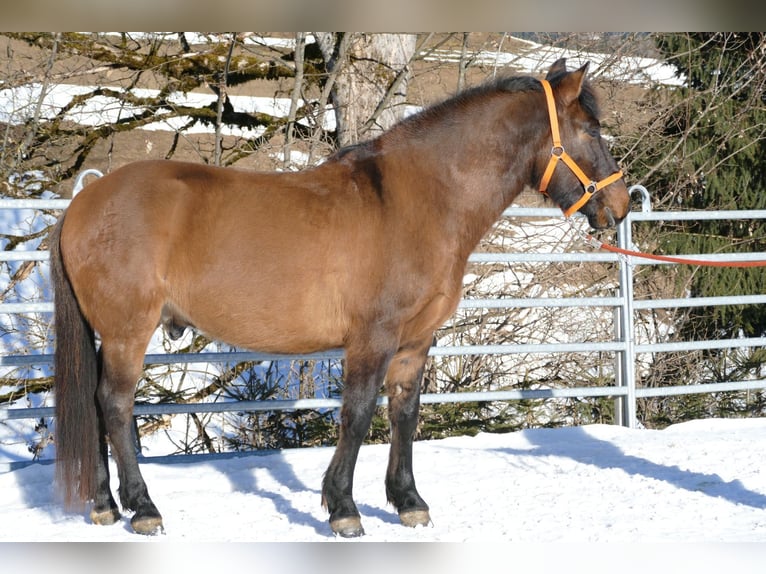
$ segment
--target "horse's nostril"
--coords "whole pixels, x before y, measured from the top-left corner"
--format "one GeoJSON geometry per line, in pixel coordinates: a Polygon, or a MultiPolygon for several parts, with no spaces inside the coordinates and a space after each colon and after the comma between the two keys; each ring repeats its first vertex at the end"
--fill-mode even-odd
{"type": "Polygon", "coordinates": [[[609,227],[614,227],[616,226],[616,222],[611,209],[609,207],[605,207],[604,210],[607,220],[609,227]]]}

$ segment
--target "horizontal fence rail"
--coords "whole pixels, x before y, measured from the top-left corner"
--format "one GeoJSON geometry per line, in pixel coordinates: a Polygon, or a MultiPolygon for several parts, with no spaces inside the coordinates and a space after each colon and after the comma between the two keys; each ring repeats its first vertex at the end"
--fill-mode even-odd
{"type": "MultiPolygon", "coordinates": [[[[599,251],[578,253],[473,253],[468,262],[481,264],[609,262],[619,267],[619,295],[606,297],[524,298],[464,298],[459,305],[459,309],[612,308],[615,316],[615,340],[603,342],[433,346],[428,353],[432,356],[586,353],[600,352],[614,354],[616,363],[614,384],[610,386],[422,394],[421,403],[483,402],[559,398],[612,397],[616,400],[617,423],[632,427],[637,426],[636,399],[649,397],[759,389],[766,389],[766,380],[735,381],[656,388],[636,388],[636,358],[641,354],[717,349],[766,347],[765,337],[716,340],[637,343],[634,331],[634,314],[637,310],[686,308],[698,306],[737,305],[758,305],[766,303],[765,294],[746,294],[721,297],[677,298],[650,300],[635,300],[633,293],[633,273],[636,266],[669,263],[599,251]]],[[[185,413],[240,412],[334,408],[340,407],[341,399],[329,398],[288,400],[238,401],[179,404],[170,403],[150,404],[136,403],[135,416],[185,413]]],[[[671,212],[651,212],[648,192],[641,186],[633,186],[629,192],[641,195],[641,211],[632,211],[617,228],[618,247],[635,250],[631,237],[631,225],[637,222],[730,219],[766,219],[766,210],[671,212]]],[[[157,365],[183,363],[227,363],[296,360],[338,360],[343,358],[343,350],[334,349],[329,351],[299,355],[287,355],[246,351],[186,353],[149,353],[145,358],[145,365],[157,365]]],[[[70,200],[34,200],[0,199],[0,209],[59,210],[66,208],[70,200]]],[[[0,303],[0,314],[51,314],[55,308],[52,301],[31,301],[18,303],[0,303]]],[[[50,365],[54,360],[52,354],[19,354],[0,357],[0,367],[24,367],[50,365]]],[[[0,407],[0,421],[19,419],[35,419],[54,416],[53,407],[23,408],[0,407]]],[[[562,218],[560,210],[553,208],[530,208],[512,207],[503,212],[506,218],[562,218]]],[[[0,251],[0,262],[46,261],[49,255],[47,251],[0,251]]],[[[749,261],[766,259],[766,253],[739,253],[735,254],[692,254],[683,257],[727,261],[749,261]]],[[[385,407],[387,399],[382,396],[377,403],[385,407]]]]}

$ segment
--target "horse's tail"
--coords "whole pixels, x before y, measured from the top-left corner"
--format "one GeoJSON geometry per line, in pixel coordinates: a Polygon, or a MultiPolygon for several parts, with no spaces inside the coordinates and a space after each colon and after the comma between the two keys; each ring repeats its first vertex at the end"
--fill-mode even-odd
{"type": "Polygon", "coordinates": [[[62,216],[50,234],[50,267],[55,306],[54,320],[56,341],[54,382],[56,423],[54,436],[56,448],[56,481],[62,493],[66,507],[81,507],[83,503],[94,497],[97,485],[96,471],[99,452],[99,427],[96,393],[99,375],[98,360],[93,330],[82,314],[62,259],[60,244],[64,216],[62,216]]]}

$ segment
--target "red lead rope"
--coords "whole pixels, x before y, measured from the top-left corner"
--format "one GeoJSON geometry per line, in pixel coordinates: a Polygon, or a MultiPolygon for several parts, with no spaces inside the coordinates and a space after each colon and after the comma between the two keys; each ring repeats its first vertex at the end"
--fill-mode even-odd
{"type": "Polygon", "coordinates": [[[619,254],[666,262],[681,264],[717,267],[730,267],[739,268],[762,267],[766,266],[766,261],[762,260],[737,262],[733,261],[722,261],[700,260],[693,258],[676,257],[643,253],[638,251],[624,249],[601,242],[589,234],[584,234],[585,240],[591,245],[596,248],[619,254]]]}

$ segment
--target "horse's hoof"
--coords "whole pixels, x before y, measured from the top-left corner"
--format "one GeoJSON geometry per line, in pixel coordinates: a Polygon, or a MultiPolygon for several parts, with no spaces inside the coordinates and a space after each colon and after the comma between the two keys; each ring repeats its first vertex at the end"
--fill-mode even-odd
{"type": "Polygon", "coordinates": [[[115,523],[120,519],[121,515],[117,508],[108,508],[108,509],[99,511],[92,509],[90,513],[90,518],[94,524],[103,525],[111,525],[115,523]]]}
{"type": "Polygon", "coordinates": [[[431,523],[430,515],[428,510],[413,510],[409,511],[404,511],[399,513],[400,520],[403,525],[408,527],[429,526],[431,523]]]}
{"type": "Polygon", "coordinates": [[[164,533],[164,528],[162,522],[162,518],[159,516],[145,516],[141,517],[135,516],[131,520],[131,525],[133,529],[137,534],[148,535],[156,535],[164,533]]]}
{"type": "Polygon", "coordinates": [[[330,526],[335,534],[345,538],[353,538],[363,536],[365,533],[361,523],[361,519],[358,517],[346,517],[334,520],[330,522],[330,526]]]}

